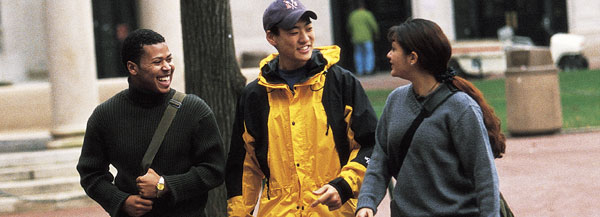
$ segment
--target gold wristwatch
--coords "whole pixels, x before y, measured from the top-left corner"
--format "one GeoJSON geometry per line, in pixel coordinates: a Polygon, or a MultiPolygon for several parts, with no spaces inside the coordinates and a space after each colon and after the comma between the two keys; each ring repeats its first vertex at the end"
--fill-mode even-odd
{"type": "Polygon", "coordinates": [[[164,192],[165,186],[165,182],[163,177],[161,176],[159,179],[159,180],[156,186],[157,190],[157,198],[161,196],[159,195],[162,195],[163,190],[164,192]]]}

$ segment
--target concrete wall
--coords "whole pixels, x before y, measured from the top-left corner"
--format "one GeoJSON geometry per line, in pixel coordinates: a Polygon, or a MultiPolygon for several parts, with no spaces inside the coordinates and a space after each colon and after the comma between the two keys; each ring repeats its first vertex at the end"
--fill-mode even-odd
{"type": "MultiPolygon", "coordinates": [[[[50,90],[50,84],[46,82],[31,83],[7,86],[0,86],[0,98],[2,101],[0,108],[0,113],[2,116],[0,119],[0,133],[27,131],[45,131],[51,129],[52,112],[50,90]]],[[[109,79],[100,79],[98,83],[99,89],[99,102],[103,102],[128,86],[126,78],[113,78],[109,79]]],[[[73,104],[73,106],[77,106],[77,102],[68,102],[73,104]]]]}

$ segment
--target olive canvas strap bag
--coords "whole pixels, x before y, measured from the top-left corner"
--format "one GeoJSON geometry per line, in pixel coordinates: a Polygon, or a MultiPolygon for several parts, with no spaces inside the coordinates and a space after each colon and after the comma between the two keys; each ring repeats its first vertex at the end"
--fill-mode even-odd
{"type": "Polygon", "coordinates": [[[141,162],[141,166],[142,170],[141,173],[142,175],[146,173],[152,163],[153,160],[161,145],[166,133],[170,127],[171,123],[175,116],[178,109],[181,107],[183,99],[185,98],[186,94],[181,92],[176,91],[175,95],[170,99],[168,104],[162,117],[156,130],[141,162]]]}

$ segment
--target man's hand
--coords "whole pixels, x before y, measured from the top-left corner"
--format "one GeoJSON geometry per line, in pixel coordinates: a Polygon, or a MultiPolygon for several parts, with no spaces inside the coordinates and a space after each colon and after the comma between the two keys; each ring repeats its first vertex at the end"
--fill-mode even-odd
{"type": "Polygon", "coordinates": [[[322,204],[328,206],[330,212],[331,211],[338,209],[342,206],[341,199],[337,190],[332,186],[328,184],[327,184],[315,191],[313,191],[313,194],[317,195],[321,195],[318,199],[311,204],[311,207],[315,207],[320,204],[322,204]]]}
{"type": "Polygon", "coordinates": [[[137,177],[136,181],[139,192],[139,195],[143,197],[144,198],[157,198],[157,189],[156,187],[160,177],[152,168],[150,168],[145,175],[137,177]]]}
{"type": "Polygon", "coordinates": [[[122,208],[129,216],[138,217],[143,215],[150,211],[151,211],[152,207],[153,201],[145,199],[144,199],[138,195],[130,195],[126,200],[123,205],[122,208]]]}
{"type": "Polygon", "coordinates": [[[362,208],[357,212],[356,217],[373,217],[374,213],[373,215],[373,210],[369,208],[362,208]]]}

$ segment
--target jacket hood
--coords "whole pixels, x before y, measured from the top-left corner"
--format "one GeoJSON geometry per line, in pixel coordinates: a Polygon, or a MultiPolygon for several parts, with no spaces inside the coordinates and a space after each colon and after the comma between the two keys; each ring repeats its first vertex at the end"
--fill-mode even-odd
{"type": "MultiPolygon", "coordinates": [[[[313,51],[311,58],[305,66],[308,70],[305,80],[323,72],[339,61],[340,54],[341,50],[337,45],[332,45],[330,46],[316,47],[313,51]]],[[[269,84],[274,85],[281,84],[282,87],[285,87],[285,81],[281,78],[277,72],[279,57],[279,53],[273,53],[260,61],[260,67],[261,71],[258,76],[258,80],[260,84],[265,85],[269,84]]]]}

